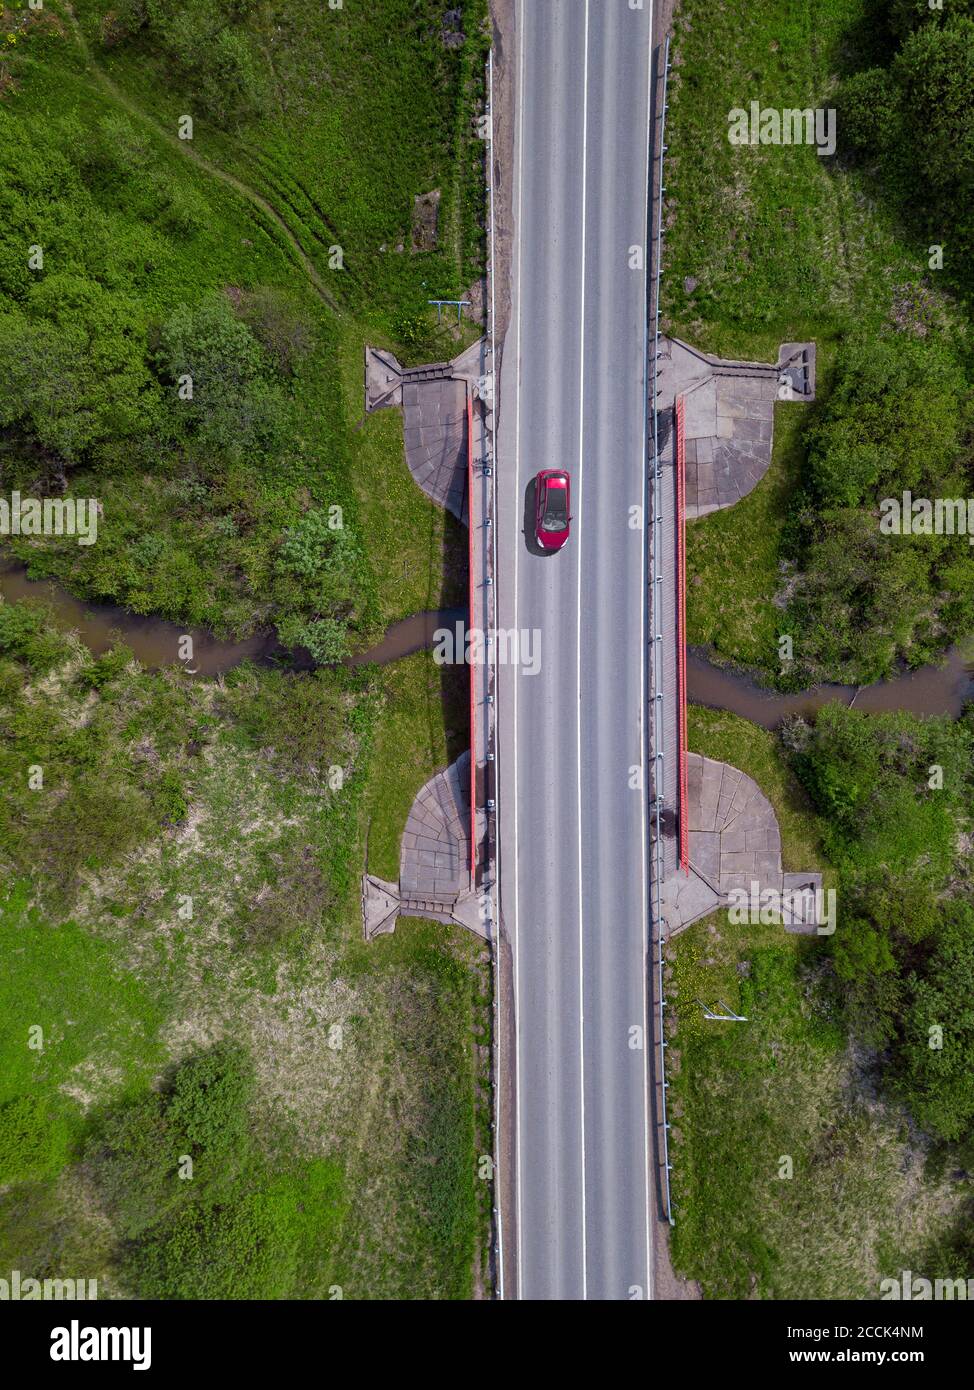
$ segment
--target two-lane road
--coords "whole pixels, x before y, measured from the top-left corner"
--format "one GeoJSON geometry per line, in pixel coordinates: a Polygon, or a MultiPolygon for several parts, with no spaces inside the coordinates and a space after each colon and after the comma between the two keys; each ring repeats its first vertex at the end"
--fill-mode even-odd
{"type": "Polygon", "coordinates": [[[652,20],[651,0],[633,10],[627,0],[517,0],[511,312],[502,352],[497,451],[498,625],[540,634],[540,671],[501,667],[498,673],[501,915],[512,944],[516,1094],[512,1120],[516,1195],[504,1238],[516,1245],[519,1297],[560,1299],[651,1297],[654,1189],[649,1084],[646,772],[645,597],[647,221],[652,20]],[[535,554],[524,534],[525,504],[536,471],[552,465],[569,469],[573,485],[572,537],[554,557],[535,554]]]}

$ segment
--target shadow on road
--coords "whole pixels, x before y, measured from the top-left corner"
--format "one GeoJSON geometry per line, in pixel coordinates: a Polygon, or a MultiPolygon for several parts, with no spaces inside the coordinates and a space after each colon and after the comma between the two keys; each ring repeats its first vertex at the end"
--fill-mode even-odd
{"type": "Polygon", "coordinates": [[[524,497],[523,532],[526,548],[530,554],[544,558],[550,558],[559,552],[546,550],[538,544],[536,536],[536,479],[532,478],[526,487],[524,497]]]}

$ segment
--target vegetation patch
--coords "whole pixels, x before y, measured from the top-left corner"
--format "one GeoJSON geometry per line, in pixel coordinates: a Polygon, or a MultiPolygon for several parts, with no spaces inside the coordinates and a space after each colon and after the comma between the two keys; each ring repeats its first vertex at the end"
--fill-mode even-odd
{"type": "Polygon", "coordinates": [[[0,1256],[38,1277],[64,1267],[64,1259],[119,1297],[326,1297],[337,1284],[348,1297],[467,1297],[483,1280],[490,1198],[476,1159],[489,1148],[489,1108],[484,1105],[489,1047],[489,963],[482,944],[458,930],[403,922],[392,940],[364,943],[358,894],[372,807],[383,807],[393,845],[393,814],[448,757],[439,672],[425,653],[385,672],[291,674],[244,665],[220,683],[191,682],[180,672],[146,673],[120,648],[97,660],[68,638],[52,653],[44,612],[4,605],[3,695],[5,811],[0,856],[8,889],[0,919],[6,971],[0,1006],[0,1256]],[[418,749],[406,762],[391,760],[392,746],[418,749]],[[39,767],[49,774],[31,790],[27,770],[39,767]]]}
{"type": "Polygon", "coordinates": [[[94,497],[100,501],[98,545],[82,548],[71,538],[15,538],[13,547],[35,576],[56,576],[76,593],[240,637],[273,623],[285,645],[302,645],[324,662],[371,641],[391,612],[386,599],[396,567],[380,546],[404,536],[424,568],[405,575],[414,590],[430,572],[429,547],[442,544],[445,524],[404,496],[401,429],[395,414],[360,447],[353,436],[362,411],[361,360],[365,340],[432,357],[451,356],[477,333],[438,328],[428,298],[460,298],[483,269],[483,147],[473,119],[483,99],[484,3],[463,6],[462,42],[440,42],[441,12],[431,1],[331,10],[310,0],[277,8],[212,1],[176,7],[138,0],[112,7],[90,0],[50,25],[22,25],[2,57],[11,78],[0,106],[5,213],[0,269],[0,479],[6,492],[94,497]],[[436,186],[441,192],[436,246],[415,254],[394,248],[408,238],[413,199],[436,186]],[[39,104],[49,113],[41,136],[27,130],[39,104]],[[193,116],[192,138],[180,139],[184,115],[193,116]]]}
{"type": "Polygon", "coordinates": [[[778,814],[785,866],[818,867],[837,894],[837,930],[832,938],[793,936],[778,926],[737,923],[725,911],[692,926],[670,946],[666,982],[676,1015],[671,1040],[676,1265],[715,1298],[876,1298],[881,1280],[909,1267],[941,1277],[967,1277],[970,1265],[971,1090],[967,1008],[953,993],[966,990],[974,949],[966,848],[958,833],[970,810],[968,729],[899,715],[876,719],[833,705],[820,714],[813,729],[798,721],[779,738],[730,715],[692,709],[689,740],[694,751],[729,761],[758,780],[778,814]],[[936,754],[952,770],[937,799],[920,772],[936,754]],[[702,1007],[720,1001],[747,1021],[706,1020],[702,1007]],[[836,823],[835,800],[841,789],[860,798],[836,823]],[[949,1021],[938,1048],[933,1015],[949,1021]]]}
{"type": "Polygon", "coordinates": [[[769,475],[742,504],[694,523],[688,533],[690,639],[709,645],[720,659],[742,663],[781,689],[797,689],[826,679],[861,684],[934,659],[973,625],[974,568],[967,534],[890,533],[880,527],[885,499],[960,497],[971,493],[970,332],[966,246],[971,107],[961,99],[974,51],[974,25],[962,5],[946,13],[917,4],[833,0],[826,6],[754,4],[745,15],[700,13],[694,0],[685,0],[677,15],[667,178],[668,234],[664,309],[669,329],[702,347],[730,356],[774,360],[780,341],[815,340],[820,353],[817,404],[776,406],[774,455],[769,475]],[[837,153],[825,159],[810,145],[731,144],[728,113],[753,101],[772,110],[815,108],[836,110],[837,153]],[[793,657],[781,662],[778,639],[792,639],[793,657]],[[942,120],[950,124],[951,137],[932,136],[942,120]],[[916,195],[933,181],[933,201],[916,195]]]}

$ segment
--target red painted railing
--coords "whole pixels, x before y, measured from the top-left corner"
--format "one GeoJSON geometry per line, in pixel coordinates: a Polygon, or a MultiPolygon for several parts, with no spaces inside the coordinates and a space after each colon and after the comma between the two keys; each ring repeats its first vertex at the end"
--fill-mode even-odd
{"type": "MultiPolygon", "coordinates": [[[[471,384],[468,379],[466,386],[467,438],[467,474],[468,548],[468,630],[475,627],[475,584],[474,561],[475,547],[473,505],[473,411],[471,384]]],[[[472,890],[476,885],[476,831],[477,819],[476,796],[476,668],[471,664],[468,671],[469,681],[470,767],[470,878],[472,890]]],[[[467,651],[471,651],[471,644],[468,640],[467,651]]]]}
{"type": "Polygon", "coordinates": [[[677,529],[677,599],[678,621],[678,718],[679,842],[680,867],[689,874],[688,834],[687,711],[686,644],[686,581],[684,401],[681,395],[676,401],[677,529]]]}

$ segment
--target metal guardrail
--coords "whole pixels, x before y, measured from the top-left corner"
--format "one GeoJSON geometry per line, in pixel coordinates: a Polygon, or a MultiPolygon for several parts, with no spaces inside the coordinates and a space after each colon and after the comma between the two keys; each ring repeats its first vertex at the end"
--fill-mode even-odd
{"type": "MultiPolygon", "coordinates": [[[[499,1195],[500,1093],[501,1064],[500,969],[502,956],[500,948],[500,918],[497,888],[496,858],[499,854],[499,844],[495,842],[495,871],[483,885],[491,900],[491,942],[493,961],[493,1107],[492,1136],[494,1248],[497,1297],[503,1302],[505,1295],[505,1271],[502,1202],[499,1195]]],[[[493,78],[493,51],[491,47],[487,62],[487,121],[486,125],[488,218],[486,321],[486,350],[489,361],[484,365],[491,387],[491,419],[496,422],[497,383],[495,379],[494,230],[493,78]]],[[[485,457],[481,461],[483,468],[489,469],[489,484],[492,516],[497,516],[496,475],[493,465],[496,448],[489,446],[485,432],[485,457]]],[[[489,590],[490,613],[485,613],[485,620],[490,632],[496,636],[497,588],[495,583],[489,590]]],[[[490,527],[488,542],[490,549],[492,575],[497,575],[496,537],[497,525],[490,527]]],[[[496,757],[496,721],[493,727],[492,745],[486,751],[487,758],[496,757]]],[[[485,874],[489,874],[490,864],[485,862],[485,874]]]]}
{"type": "MultiPolygon", "coordinates": [[[[468,530],[468,629],[476,628],[475,599],[473,500],[474,472],[473,443],[473,416],[471,387],[468,380],[465,384],[465,405],[467,440],[467,508],[468,530]]],[[[476,840],[477,822],[476,773],[477,764],[476,709],[476,676],[472,667],[469,671],[469,721],[470,727],[469,806],[469,871],[471,892],[476,890],[476,876],[477,846],[476,840]]]]}
{"type": "Polygon", "coordinates": [[[663,520],[660,501],[661,464],[659,451],[658,374],[660,327],[660,287],[662,242],[663,174],[670,42],[668,35],[665,41],[659,140],[654,307],[652,394],[653,482],[653,673],[653,694],[654,760],[652,809],[655,832],[655,860],[651,898],[652,930],[654,925],[658,945],[657,962],[657,988],[662,1139],[664,1174],[665,1212],[670,1225],[674,1224],[670,1184],[671,1166],[668,1149],[669,1123],[667,1113],[667,1100],[664,980],[664,945],[667,938],[667,926],[662,914],[660,897],[663,868],[663,845],[661,819],[661,777],[664,758],[662,656],[663,635],[660,629],[660,597],[663,581],[660,565],[663,520]]]}
{"type": "Polygon", "coordinates": [[[678,734],[679,858],[681,870],[689,876],[688,827],[688,756],[686,646],[686,521],[685,498],[685,415],[684,398],[681,394],[675,401],[676,430],[677,536],[678,675],[678,734]]]}

